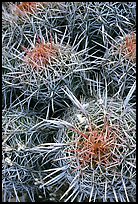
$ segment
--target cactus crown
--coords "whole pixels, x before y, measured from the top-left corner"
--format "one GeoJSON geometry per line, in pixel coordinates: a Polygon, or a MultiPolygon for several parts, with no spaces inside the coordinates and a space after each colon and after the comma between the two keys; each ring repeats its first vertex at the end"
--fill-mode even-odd
{"type": "Polygon", "coordinates": [[[124,42],[120,47],[121,52],[124,56],[125,54],[125,58],[130,60],[134,62],[136,62],[136,34],[134,32],[130,35],[127,35],[124,41],[124,42]]]}
{"type": "Polygon", "coordinates": [[[17,15],[21,15],[32,14],[36,11],[37,7],[39,4],[39,2],[22,2],[16,6],[16,11],[17,15]]]}
{"type": "Polygon", "coordinates": [[[57,55],[57,47],[53,44],[51,43],[53,42],[48,43],[41,42],[37,43],[35,47],[33,49],[29,50],[26,49],[26,51],[25,62],[30,65],[32,65],[33,68],[39,68],[50,63],[51,59],[53,61],[54,59],[57,55]]]}

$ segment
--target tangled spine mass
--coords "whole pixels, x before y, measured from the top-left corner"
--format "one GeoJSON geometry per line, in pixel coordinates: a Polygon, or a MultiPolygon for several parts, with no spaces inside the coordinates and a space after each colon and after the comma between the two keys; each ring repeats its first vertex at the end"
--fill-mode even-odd
{"type": "Polygon", "coordinates": [[[53,167],[58,167],[53,169],[52,178],[43,185],[47,185],[51,183],[56,191],[55,181],[62,187],[65,183],[68,187],[67,190],[62,194],[60,199],[66,201],[77,199],[77,201],[96,201],[100,200],[105,201],[126,201],[135,200],[135,156],[136,158],[135,149],[135,111],[128,106],[127,109],[123,107],[123,101],[108,99],[107,101],[107,105],[102,104],[97,100],[85,101],[89,103],[88,109],[88,115],[83,115],[83,113],[75,108],[69,109],[64,116],[65,124],[63,128],[60,127],[55,139],[56,144],[51,144],[49,154],[55,150],[55,154],[52,153],[53,167]],[[71,122],[71,126],[65,127],[67,122],[71,122]],[[58,176],[56,172],[60,169],[61,170],[58,176]],[[81,115],[81,116],[78,121],[77,115],[81,115]],[[54,170],[55,172],[55,178],[54,175],[54,170]]]}

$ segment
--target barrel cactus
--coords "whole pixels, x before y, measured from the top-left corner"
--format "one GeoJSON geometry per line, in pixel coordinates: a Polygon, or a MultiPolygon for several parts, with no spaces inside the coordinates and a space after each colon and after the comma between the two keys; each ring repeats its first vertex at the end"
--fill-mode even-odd
{"type": "MultiPolygon", "coordinates": [[[[50,147],[53,152],[55,149],[55,154],[52,154],[53,162],[53,169],[49,170],[51,174],[45,178],[44,182],[40,187],[48,186],[50,188],[59,195],[61,195],[59,199],[64,202],[69,201],[92,201],[96,202],[100,201],[107,202],[113,202],[135,201],[136,197],[136,174],[136,144],[135,109],[129,104],[124,105],[124,101],[116,98],[109,98],[105,96],[100,98],[96,98],[82,99],[81,104],[76,98],[76,103],[77,107],[70,108],[66,113],[62,121],[57,121],[57,128],[59,125],[59,130],[54,137],[55,141],[50,147]],[[61,186],[61,190],[57,188],[61,186]]],[[[50,124],[54,123],[52,120],[50,124]]]]}
{"type": "Polygon", "coordinates": [[[2,201],[7,202],[38,202],[58,201],[71,202],[75,201],[84,202],[136,202],[136,31],[136,2],[2,2],[2,201]]]}
{"type": "Polygon", "coordinates": [[[119,37],[110,44],[112,44],[110,48],[106,50],[101,68],[102,69],[103,69],[107,79],[113,82],[110,84],[115,87],[114,88],[118,93],[118,95],[123,96],[123,97],[127,95],[128,91],[134,86],[136,79],[136,35],[133,31],[132,33],[124,35],[122,38],[121,35],[119,39],[119,37]]]}
{"type": "MultiPolygon", "coordinates": [[[[49,167],[49,162],[44,160],[46,156],[44,151],[40,151],[39,146],[44,143],[49,141],[52,142],[52,137],[49,132],[49,138],[46,137],[47,133],[46,128],[40,129],[37,125],[40,121],[33,112],[29,113],[25,110],[21,111],[19,108],[17,109],[12,108],[12,110],[8,109],[3,109],[2,122],[2,178],[2,182],[3,202],[11,202],[13,197],[17,202],[26,201],[27,196],[29,201],[34,202],[35,200],[35,195],[39,190],[37,186],[37,178],[39,178],[41,174],[43,175],[47,174],[43,170],[49,167]]],[[[45,190],[45,196],[47,196],[47,190],[45,190]]]]}

